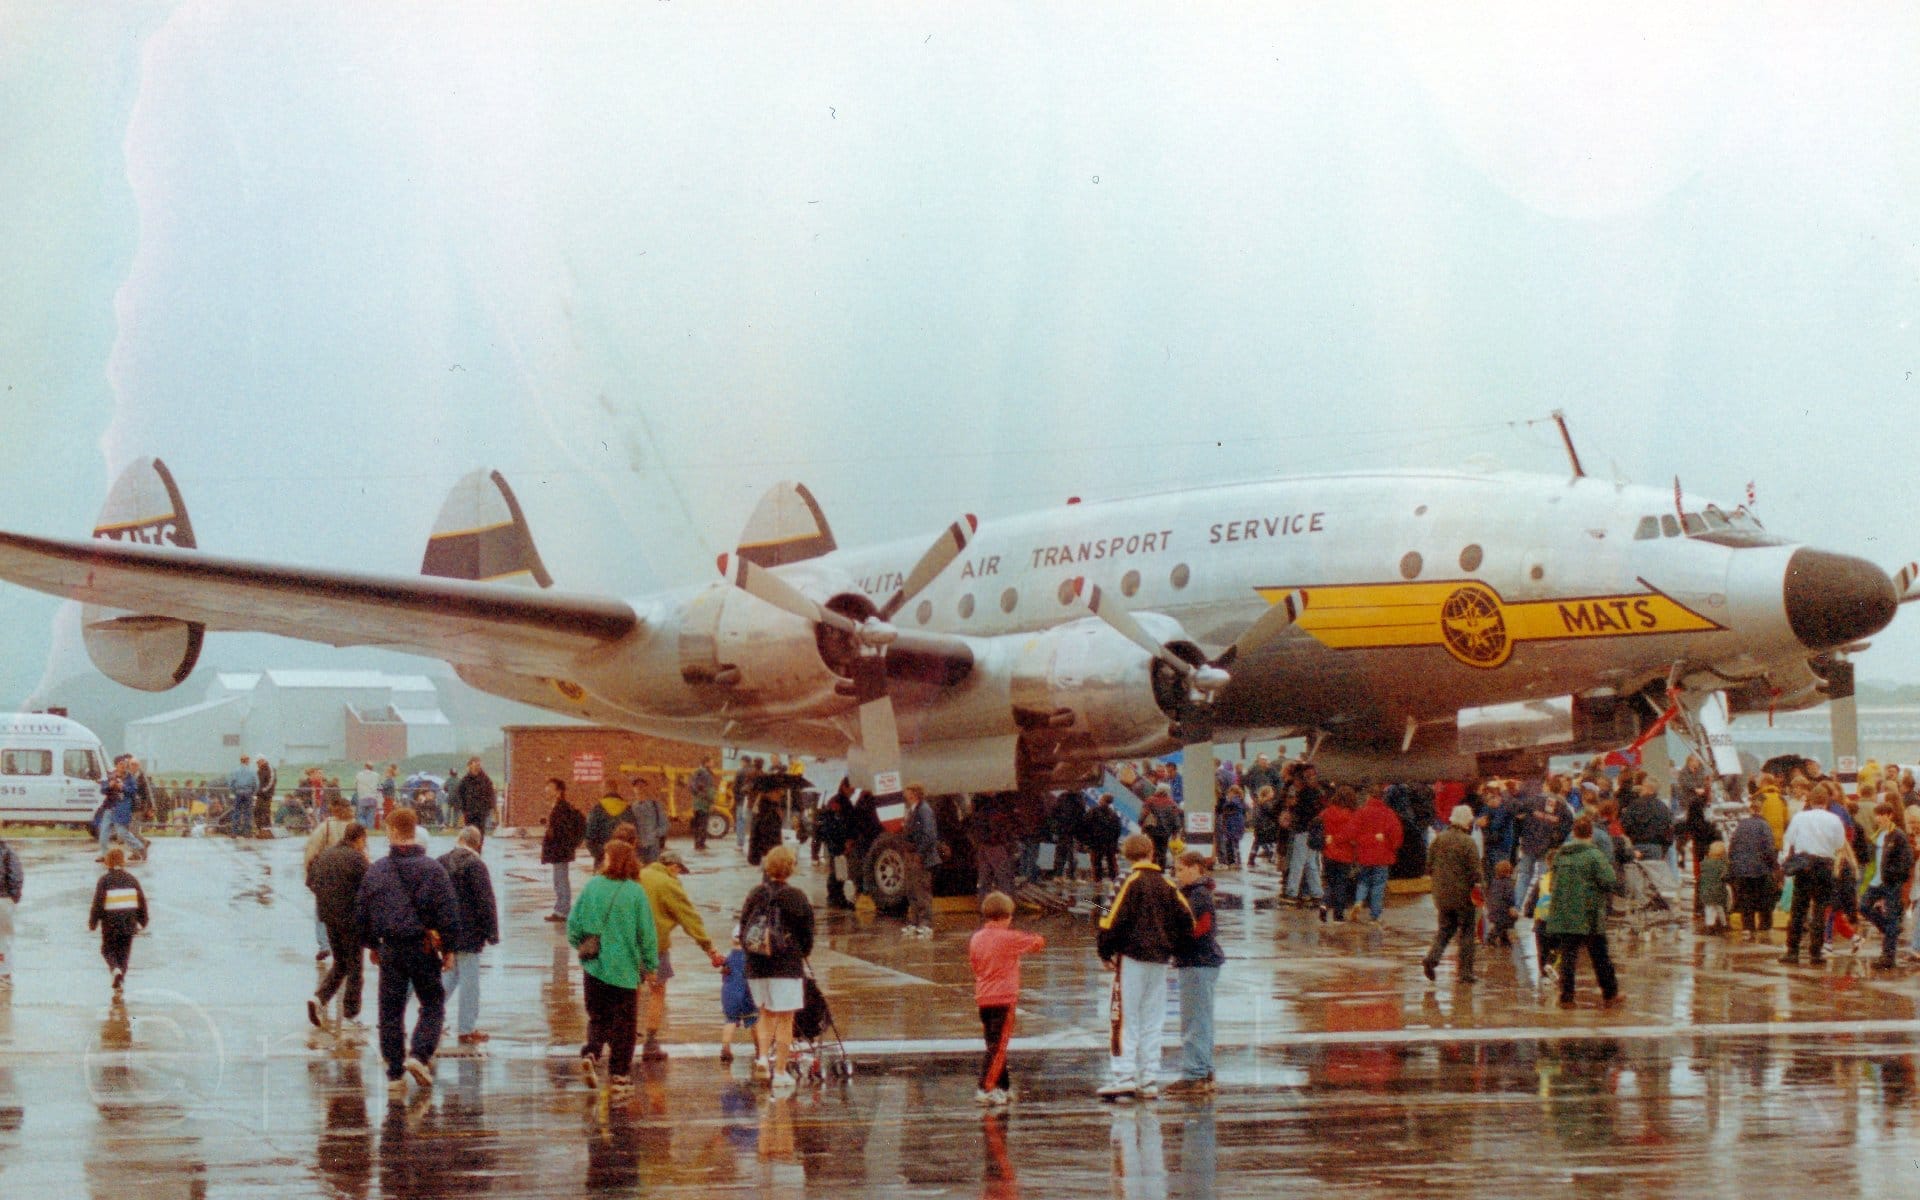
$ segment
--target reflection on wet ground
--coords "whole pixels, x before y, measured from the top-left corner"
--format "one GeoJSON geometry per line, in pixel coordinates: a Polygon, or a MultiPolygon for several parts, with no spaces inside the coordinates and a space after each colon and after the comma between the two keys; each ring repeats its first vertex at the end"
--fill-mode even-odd
{"type": "MultiPolygon", "coordinates": [[[[293,844],[163,843],[142,875],[155,910],[154,933],[138,940],[125,1002],[114,1004],[83,920],[94,868],[77,846],[30,846],[15,991],[0,1003],[0,1196],[192,1197],[663,1194],[1014,1196],[1266,1195],[1303,1187],[1318,1195],[1500,1196],[1548,1193],[1657,1196],[1892,1195],[1920,1174],[1914,977],[1878,977],[1843,953],[1824,973],[1780,967],[1776,948],[1700,939],[1685,930],[1619,946],[1627,1009],[1561,1011],[1538,989],[1526,947],[1489,956],[1480,986],[1427,985],[1416,964],[1431,914],[1425,900],[1397,900],[1384,929],[1325,927],[1308,914],[1256,905],[1270,875],[1223,882],[1243,903],[1222,916],[1231,963],[1222,979],[1218,1097],[1105,1106],[1090,1095],[1102,1071],[1102,990],[1084,929],[1068,918],[1033,919],[1052,944],[1027,970],[1012,1111],[988,1117],[972,1104],[976,1024],[964,952],[965,914],[942,914],[934,942],[902,941],[883,919],[832,916],[816,961],[855,1055],[855,1078],[774,1102],[713,1059],[718,983],[686,945],[673,991],[672,1059],[646,1068],[631,1102],[615,1105],[580,1085],[568,1056],[584,1031],[577,967],[554,927],[540,921],[546,891],[533,847],[493,840],[486,850],[508,915],[504,946],[488,952],[483,1020],[496,1036],[484,1055],[442,1056],[432,1093],[391,1103],[372,1047],[310,1030],[299,1007],[314,981],[311,916],[293,844]]],[[[715,925],[752,879],[726,849],[687,881],[715,925]]]]}
{"type": "Polygon", "coordinates": [[[853,1080],[775,1102],[709,1063],[671,1063],[645,1071],[631,1104],[611,1105],[556,1064],[524,1058],[444,1063],[432,1094],[389,1104],[375,1072],[356,1061],[277,1059],[236,1064],[218,1095],[169,1100],[134,1072],[105,1071],[76,1089],[69,1066],[51,1058],[0,1070],[0,1183],[9,1195],[200,1197],[270,1191],[284,1196],[389,1197],[751,1193],[757,1195],[1257,1195],[1306,1186],[1317,1195],[1513,1196],[1572,1186],[1578,1195],[1766,1196],[1805,1187],[1826,1195],[1893,1195],[1913,1179],[1920,1140],[1913,1103],[1920,1044],[1896,1038],[1697,1038],[1313,1047],[1229,1055],[1224,1092],[1211,1100],[1101,1105],[1085,1086],[1099,1059],[1077,1051],[1023,1058],[1012,1111],[986,1116],[971,1104],[972,1077],[959,1060],[867,1062],[853,1080]]]}

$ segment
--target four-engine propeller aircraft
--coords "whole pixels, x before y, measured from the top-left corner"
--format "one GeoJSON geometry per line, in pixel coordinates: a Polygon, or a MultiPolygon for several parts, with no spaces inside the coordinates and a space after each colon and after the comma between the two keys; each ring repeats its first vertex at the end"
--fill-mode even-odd
{"type": "Polygon", "coordinates": [[[808,490],[782,482],[765,496],[715,579],[628,600],[555,589],[507,481],[484,469],[462,479],[441,510],[418,577],[313,569],[220,557],[198,550],[181,496],[163,463],[136,461],[113,486],[92,541],[0,533],[0,578],[84,603],[84,641],[98,669],[128,687],[162,691],[188,678],[207,631],[260,631],[343,646],[370,645],[443,659],[478,689],[589,720],[696,742],[846,759],[882,795],[915,778],[935,792],[979,792],[1084,781],[1101,762],[1218,741],[1304,736],[1342,771],[1416,779],[1522,769],[1554,754],[1620,746],[1664,710],[1704,741],[1718,692],[1731,712],[1812,706],[1825,698],[1821,663],[1889,624],[1898,604],[1919,595],[1911,565],[1893,580],[1875,564],[1776,537],[1746,511],[1659,489],[1573,477],[1443,471],[1381,471],[1219,486],[953,524],[931,541],[842,551],[808,490]]]}

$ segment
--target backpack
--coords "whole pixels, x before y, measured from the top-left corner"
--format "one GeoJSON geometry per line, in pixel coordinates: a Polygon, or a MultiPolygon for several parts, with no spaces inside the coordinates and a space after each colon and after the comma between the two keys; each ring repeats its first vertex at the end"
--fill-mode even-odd
{"type": "Polygon", "coordinates": [[[764,957],[776,957],[784,955],[791,950],[792,944],[790,936],[785,929],[777,901],[777,893],[770,888],[763,892],[760,904],[754,910],[742,928],[741,945],[746,952],[764,957]]]}

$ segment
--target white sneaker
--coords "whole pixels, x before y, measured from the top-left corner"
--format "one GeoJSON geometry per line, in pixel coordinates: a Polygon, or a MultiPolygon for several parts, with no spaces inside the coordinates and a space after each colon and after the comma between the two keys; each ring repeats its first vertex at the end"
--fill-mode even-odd
{"type": "Polygon", "coordinates": [[[797,1090],[797,1083],[791,1075],[782,1074],[773,1080],[770,1089],[772,1095],[777,1098],[781,1098],[792,1095],[797,1090]]]}
{"type": "Polygon", "coordinates": [[[387,1085],[387,1093],[390,1100],[404,1100],[407,1088],[407,1082],[404,1076],[402,1078],[390,1080],[387,1085]]]}
{"type": "Polygon", "coordinates": [[[986,1090],[977,1088],[975,1094],[974,1099],[975,1103],[984,1106],[992,1103],[992,1093],[986,1090]]]}
{"type": "Polygon", "coordinates": [[[1144,1099],[1156,1099],[1160,1096],[1160,1091],[1157,1083],[1149,1082],[1138,1087],[1138,1095],[1144,1099]]]}
{"type": "Polygon", "coordinates": [[[996,1107],[1006,1106],[1010,1101],[1010,1095],[1008,1091],[1001,1089],[995,1089],[988,1093],[986,1102],[990,1105],[996,1107]]]}
{"type": "Polygon", "coordinates": [[[425,1062],[413,1057],[408,1057],[404,1062],[403,1067],[407,1075],[411,1077],[417,1085],[424,1089],[432,1087],[433,1075],[431,1069],[425,1062]]]}
{"type": "Polygon", "coordinates": [[[753,1061],[752,1073],[754,1078],[769,1078],[772,1074],[770,1060],[764,1057],[758,1057],[753,1061]]]}
{"type": "Polygon", "coordinates": [[[594,1055],[581,1055],[578,1059],[579,1070],[585,1083],[591,1088],[597,1090],[599,1085],[598,1058],[594,1055]]]}
{"type": "Polygon", "coordinates": [[[1099,1088],[1096,1093],[1100,1098],[1108,1100],[1116,1100],[1130,1098],[1136,1094],[1136,1085],[1131,1081],[1116,1080],[1099,1088]]]}
{"type": "Polygon", "coordinates": [[[932,926],[928,925],[922,925],[918,927],[918,936],[924,939],[931,939],[934,935],[934,930],[932,926]]]}

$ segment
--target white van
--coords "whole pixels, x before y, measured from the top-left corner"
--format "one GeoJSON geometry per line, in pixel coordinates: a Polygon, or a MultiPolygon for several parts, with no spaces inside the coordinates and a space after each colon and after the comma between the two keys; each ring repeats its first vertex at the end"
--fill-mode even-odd
{"type": "Polygon", "coordinates": [[[88,728],[68,718],[39,714],[4,714],[0,716],[0,820],[16,822],[85,824],[90,821],[101,800],[101,782],[107,774],[107,759],[101,742],[88,728]]]}

